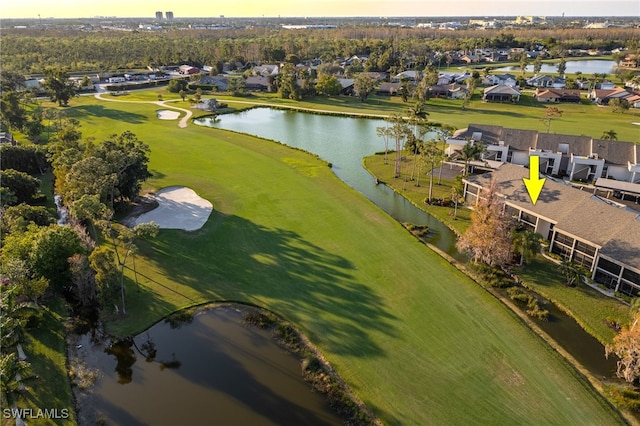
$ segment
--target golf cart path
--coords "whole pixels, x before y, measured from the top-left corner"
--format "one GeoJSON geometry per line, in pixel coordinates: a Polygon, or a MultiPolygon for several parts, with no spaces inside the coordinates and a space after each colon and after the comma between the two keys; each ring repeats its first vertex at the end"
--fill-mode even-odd
{"type": "Polygon", "coordinates": [[[156,104],[163,107],[171,109],[178,110],[185,113],[185,116],[181,118],[177,126],[181,128],[187,128],[188,120],[193,116],[193,112],[187,109],[176,107],[167,104],[170,102],[175,102],[178,100],[156,101],[132,101],[122,100],[103,98],[100,93],[95,93],[95,98],[100,100],[112,102],[131,103],[156,104]]]}

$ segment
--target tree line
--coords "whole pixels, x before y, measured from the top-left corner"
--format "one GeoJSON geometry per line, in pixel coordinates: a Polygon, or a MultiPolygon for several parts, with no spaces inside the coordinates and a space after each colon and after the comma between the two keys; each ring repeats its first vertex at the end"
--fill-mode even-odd
{"type": "Polygon", "coordinates": [[[316,58],[328,61],[357,54],[373,55],[380,59],[379,68],[391,60],[391,67],[396,59],[407,55],[425,67],[433,53],[460,50],[470,51],[476,48],[502,48],[523,47],[531,50],[537,44],[543,44],[547,49],[559,51],[574,49],[599,49],[610,50],[621,47],[636,51],[640,46],[634,29],[621,28],[601,30],[569,29],[548,29],[488,30],[484,31],[464,30],[444,33],[436,29],[379,28],[358,27],[327,30],[306,30],[293,32],[289,30],[245,29],[210,31],[178,31],[127,33],[112,31],[93,33],[68,30],[3,30],[3,48],[0,55],[4,70],[25,74],[42,73],[47,66],[63,67],[70,71],[107,71],[186,63],[197,66],[219,62],[283,61],[288,53],[305,60],[316,58]]]}
{"type": "Polygon", "coordinates": [[[0,322],[2,338],[0,349],[1,388],[2,406],[10,406],[20,394],[21,386],[16,376],[29,380],[28,364],[16,357],[16,347],[24,335],[27,325],[43,305],[58,297],[64,297],[72,306],[74,315],[89,317],[99,312],[106,316],[125,313],[124,273],[127,257],[135,255],[136,240],[154,236],[158,230],[155,224],[143,224],[131,229],[112,223],[115,212],[126,210],[127,206],[138,194],[142,184],[150,175],[147,168],[149,147],[128,131],[110,137],[99,143],[82,137],[77,120],[63,118],[47,147],[33,145],[1,146],[0,157],[2,162],[0,220],[2,292],[0,298],[0,322]],[[40,177],[45,173],[53,173],[56,191],[61,197],[60,205],[68,211],[68,224],[59,224],[53,211],[45,206],[46,196],[40,193],[40,177]],[[122,247],[125,253],[122,258],[116,247],[122,247]],[[103,242],[112,240],[112,248],[103,242]]]}

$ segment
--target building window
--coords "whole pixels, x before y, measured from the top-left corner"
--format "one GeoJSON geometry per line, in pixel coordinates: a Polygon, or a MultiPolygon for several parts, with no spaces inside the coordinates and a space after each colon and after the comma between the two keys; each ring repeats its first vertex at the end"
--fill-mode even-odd
{"type": "Polygon", "coordinates": [[[621,280],[620,285],[618,291],[632,297],[636,297],[640,295],[640,288],[624,280],[621,280]]]}
{"type": "Polygon", "coordinates": [[[533,226],[535,228],[537,221],[537,217],[532,215],[525,212],[522,212],[520,219],[521,221],[533,226]]]}
{"type": "Polygon", "coordinates": [[[559,232],[556,232],[555,241],[557,243],[563,244],[564,245],[568,247],[572,247],[574,242],[574,239],[563,234],[559,232]]]}
{"type": "Polygon", "coordinates": [[[571,253],[571,249],[570,247],[566,247],[562,245],[556,244],[554,244],[552,250],[553,253],[558,254],[564,257],[565,259],[570,257],[571,253]]]}
{"type": "Polygon", "coordinates": [[[579,252],[578,251],[574,251],[572,262],[582,266],[588,267],[586,268],[591,269],[594,260],[593,257],[579,252]]]}
{"type": "Polygon", "coordinates": [[[596,248],[583,242],[577,240],[576,244],[575,249],[590,256],[594,256],[596,251],[596,248]]]}
{"type": "Polygon", "coordinates": [[[624,273],[623,271],[622,278],[625,280],[629,281],[629,282],[634,284],[640,286],[640,274],[633,271],[625,268],[624,273]]]}
{"type": "Polygon", "coordinates": [[[597,265],[598,268],[609,273],[618,277],[622,268],[621,265],[615,263],[603,258],[600,258],[597,265]]]}
{"type": "Polygon", "coordinates": [[[605,285],[608,289],[615,289],[617,285],[618,281],[618,277],[609,274],[603,271],[598,269],[594,277],[594,281],[601,284],[605,285]]]}
{"type": "Polygon", "coordinates": [[[506,205],[505,210],[505,214],[510,217],[517,219],[518,219],[520,211],[520,210],[509,205],[506,205]]]}

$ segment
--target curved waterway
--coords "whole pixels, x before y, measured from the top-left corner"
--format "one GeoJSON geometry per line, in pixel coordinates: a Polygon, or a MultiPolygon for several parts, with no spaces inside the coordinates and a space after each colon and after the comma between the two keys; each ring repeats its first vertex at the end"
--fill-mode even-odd
{"type": "MultiPolygon", "coordinates": [[[[386,126],[385,120],[329,116],[262,108],[257,108],[242,112],[218,117],[206,117],[193,121],[200,125],[235,131],[274,140],[315,154],[332,164],[332,169],[339,178],[368,198],[398,221],[429,226],[430,232],[429,242],[459,261],[465,262],[467,258],[456,250],[456,235],[441,222],[416,207],[403,197],[384,185],[376,185],[374,179],[362,166],[362,158],[384,150],[384,140],[376,135],[376,127],[386,126]]],[[[596,377],[611,378],[616,365],[613,357],[607,359],[604,354],[604,347],[597,340],[582,329],[577,322],[549,302],[546,307],[552,315],[551,320],[537,324],[596,377]]]]}
{"type": "MultiPolygon", "coordinates": [[[[330,116],[262,108],[256,108],[251,110],[234,114],[219,116],[216,120],[212,117],[206,117],[193,121],[199,125],[220,128],[258,136],[276,141],[317,155],[324,160],[332,164],[332,169],[337,176],[347,184],[361,193],[401,223],[410,223],[422,226],[430,226],[429,242],[457,260],[461,261],[465,258],[455,249],[456,235],[442,223],[413,205],[403,197],[384,185],[376,185],[374,178],[362,167],[362,159],[375,153],[384,151],[384,141],[376,135],[376,128],[388,125],[384,120],[330,116]]],[[[435,137],[434,133],[426,137],[435,137]]]]}
{"type": "Polygon", "coordinates": [[[340,425],[344,423],[330,408],[324,396],[313,392],[301,375],[300,363],[287,351],[276,344],[269,332],[243,323],[244,314],[233,307],[219,307],[196,314],[191,321],[181,324],[161,322],[134,338],[112,343],[95,334],[83,335],[74,347],[88,371],[100,372],[90,392],[77,393],[78,419],[80,425],[108,424],[113,425],[316,425],[321,426],[340,425]]]}

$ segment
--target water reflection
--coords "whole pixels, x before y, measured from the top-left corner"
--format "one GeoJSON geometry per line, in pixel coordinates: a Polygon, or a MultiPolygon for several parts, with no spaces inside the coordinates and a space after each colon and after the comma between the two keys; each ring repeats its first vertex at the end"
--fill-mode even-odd
{"type": "Polygon", "coordinates": [[[136,337],[110,343],[106,341],[92,343],[92,334],[83,335],[79,342],[78,355],[82,356],[88,369],[102,372],[101,377],[89,391],[77,395],[79,409],[78,418],[80,425],[100,423],[129,425],[138,424],[163,425],[167,424],[336,425],[344,423],[329,407],[323,396],[312,391],[302,378],[299,362],[274,342],[269,332],[244,325],[242,312],[230,307],[209,310],[196,315],[191,322],[177,329],[166,322],[159,323],[136,337]]]}
{"type": "MultiPolygon", "coordinates": [[[[382,120],[360,119],[318,115],[259,108],[242,113],[222,116],[216,123],[206,117],[195,121],[201,125],[222,128],[272,139],[312,153],[333,164],[333,170],[339,178],[363,194],[397,220],[430,227],[429,242],[459,261],[466,262],[466,257],[457,252],[455,245],[457,240],[456,235],[442,223],[417,208],[385,185],[376,185],[374,180],[361,164],[362,158],[384,150],[384,142],[376,133],[376,127],[385,126],[386,122],[382,120]]],[[[578,323],[550,302],[547,308],[552,314],[550,321],[538,324],[543,330],[570,353],[584,366],[596,376],[610,377],[616,361],[612,358],[607,360],[604,354],[604,347],[594,338],[583,330],[578,323]]],[[[582,66],[588,67],[611,61],[579,61],[582,66]]]]}

